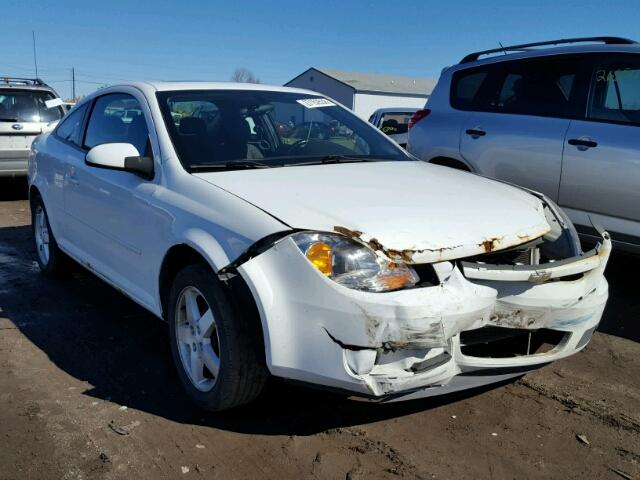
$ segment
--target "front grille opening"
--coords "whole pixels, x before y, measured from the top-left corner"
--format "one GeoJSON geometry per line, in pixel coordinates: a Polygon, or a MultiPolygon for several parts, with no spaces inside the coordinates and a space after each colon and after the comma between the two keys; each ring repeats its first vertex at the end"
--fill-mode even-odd
{"type": "Polygon", "coordinates": [[[564,255],[562,250],[555,247],[555,243],[559,241],[547,241],[542,237],[520,245],[503,250],[488,252],[463,259],[465,262],[486,264],[491,265],[528,265],[545,264],[564,259],[569,257],[564,255]]]}
{"type": "Polygon", "coordinates": [[[537,239],[530,242],[513,247],[508,249],[495,252],[489,252],[463,259],[465,262],[480,263],[495,265],[528,265],[532,264],[532,255],[535,255],[536,263],[545,263],[551,259],[542,253],[540,247],[543,243],[542,239],[537,239]]]}
{"type": "Polygon", "coordinates": [[[411,266],[415,271],[419,278],[419,282],[415,287],[423,287],[436,286],[440,284],[439,279],[432,264],[412,264],[411,266]]]}
{"type": "Polygon", "coordinates": [[[467,356],[483,358],[510,358],[529,355],[549,353],[567,339],[570,333],[547,329],[532,330],[487,326],[478,329],[460,332],[461,352],[467,356]]]}

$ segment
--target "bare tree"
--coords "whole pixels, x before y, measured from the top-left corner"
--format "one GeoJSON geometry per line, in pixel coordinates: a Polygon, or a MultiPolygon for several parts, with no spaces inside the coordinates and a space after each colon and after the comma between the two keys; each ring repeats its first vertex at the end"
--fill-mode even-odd
{"type": "Polygon", "coordinates": [[[236,68],[234,72],[231,77],[231,81],[235,82],[244,83],[261,83],[259,79],[249,70],[245,68],[236,68]]]}

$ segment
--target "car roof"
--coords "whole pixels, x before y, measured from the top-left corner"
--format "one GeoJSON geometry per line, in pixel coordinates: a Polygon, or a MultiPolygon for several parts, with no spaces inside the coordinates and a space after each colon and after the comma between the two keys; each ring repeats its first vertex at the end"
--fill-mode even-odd
{"type": "Polygon", "coordinates": [[[40,91],[53,93],[56,97],[58,95],[53,88],[45,84],[43,85],[21,84],[17,84],[5,83],[0,80],[0,89],[6,90],[40,91]]]}
{"type": "Polygon", "coordinates": [[[310,90],[272,85],[247,83],[229,82],[213,82],[191,81],[138,81],[124,84],[114,85],[111,88],[126,86],[132,86],[151,94],[157,92],[189,90],[225,90],[248,91],[246,90],[260,91],[297,93],[306,95],[319,96],[325,96],[319,93],[310,90]]]}
{"type": "Polygon", "coordinates": [[[452,66],[453,70],[494,63],[497,63],[521,59],[542,57],[547,56],[576,54],[589,53],[629,53],[640,54],[640,43],[628,44],[593,44],[575,45],[545,48],[533,48],[528,50],[522,51],[502,53],[496,52],[491,56],[472,61],[462,62],[452,66]]]}
{"type": "Polygon", "coordinates": [[[381,113],[395,112],[402,113],[410,113],[415,112],[421,108],[417,107],[413,108],[409,107],[386,107],[384,108],[380,108],[375,111],[374,114],[381,113]]]}

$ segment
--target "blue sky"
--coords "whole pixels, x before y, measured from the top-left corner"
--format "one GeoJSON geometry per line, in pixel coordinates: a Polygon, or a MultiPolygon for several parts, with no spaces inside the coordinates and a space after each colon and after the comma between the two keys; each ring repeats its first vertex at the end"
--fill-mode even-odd
{"type": "Polygon", "coordinates": [[[491,0],[451,1],[348,1],[226,1],[111,0],[96,2],[91,0],[23,1],[4,0],[0,25],[0,75],[33,76],[31,31],[35,29],[40,76],[55,87],[64,98],[70,96],[70,68],[76,66],[77,92],[85,95],[101,85],[136,79],[191,80],[228,80],[236,66],[253,70],[263,83],[282,84],[311,66],[348,70],[437,78],[442,67],[456,62],[467,52],[509,44],[572,36],[615,35],[640,39],[640,4],[637,0],[621,1],[497,1],[491,0]]]}

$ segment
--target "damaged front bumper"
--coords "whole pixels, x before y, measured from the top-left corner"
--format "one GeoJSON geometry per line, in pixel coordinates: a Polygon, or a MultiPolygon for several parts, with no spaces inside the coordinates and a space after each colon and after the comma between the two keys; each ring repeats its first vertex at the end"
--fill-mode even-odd
{"type": "Polygon", "coordinates": [[[253,292],[262,319],[268,369],[276,376],[348,391],[360,396],[388,400],[412,398],[441,394],[503,380],[575,353],[587,344],[602,315],[608,295],[608,286],[603,274],[611,249],[610,237],[603,232],[603,241],[596,249],[581,256],[542,265],[523,266],[444,262],[432,264],[438,279],[437,285],[384,293],[370,293],[348,289],[325,277],[308,262],[290,238],[282,239],[270,249],[244,263],[238,270],[253,292]]]}

